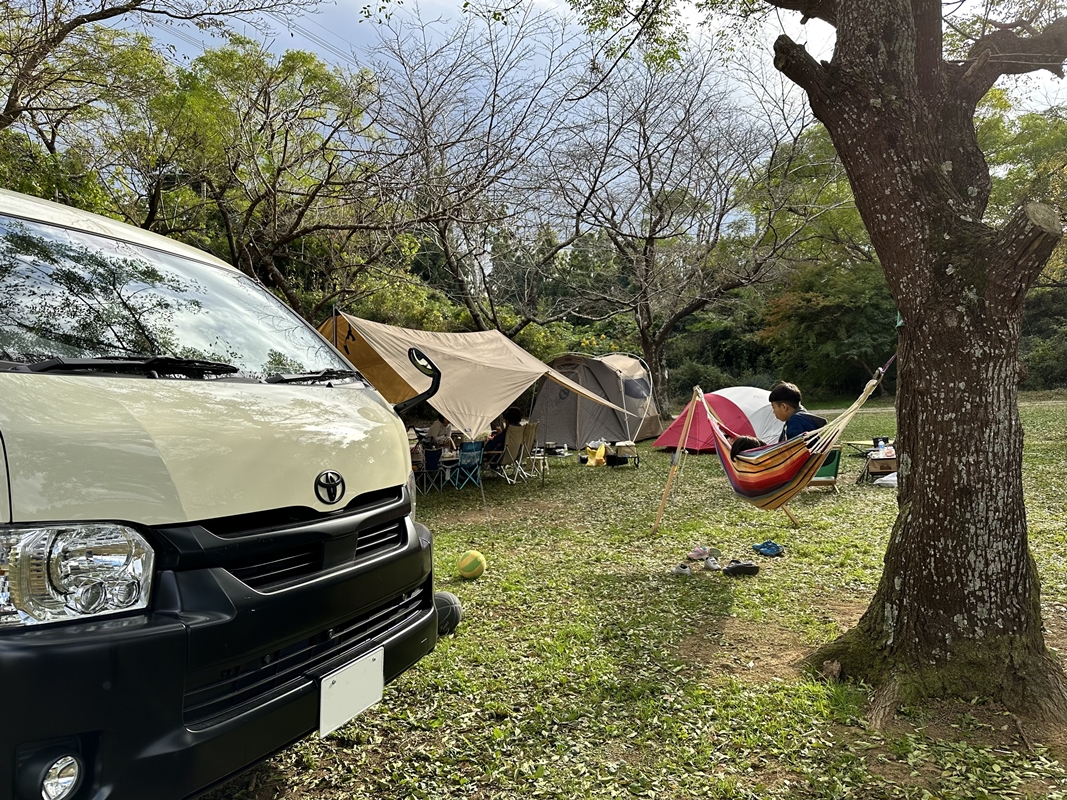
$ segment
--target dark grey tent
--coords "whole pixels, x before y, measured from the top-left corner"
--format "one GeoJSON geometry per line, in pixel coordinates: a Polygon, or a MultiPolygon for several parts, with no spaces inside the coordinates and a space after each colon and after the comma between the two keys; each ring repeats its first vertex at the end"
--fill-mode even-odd
{"type": "Polygon", "coordinates": [[[553,360],[549,366],[591,392],[631,413],[625,414],[582,398],[561,385],[542,383],[530,415],[530,422],[539,421],[538,440],[543,443],[552,442],[574,448],[599,440],[610,442],[642,440],[657,437],[663,429],[651,392],[649,374],[642,361],[629,355],[617,353],[599,357],[577,354],[566,354],[553,360]]]}

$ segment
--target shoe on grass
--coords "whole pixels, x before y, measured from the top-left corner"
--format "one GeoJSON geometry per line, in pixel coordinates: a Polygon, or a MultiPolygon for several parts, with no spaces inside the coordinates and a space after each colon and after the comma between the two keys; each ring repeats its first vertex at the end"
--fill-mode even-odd
{"type": "Polygon", "coordinates": [[[756,544],[752,545],[752,549],[762,555],[769,557],[776,557],[784,554],[784,547],[770,540],[768,540],[760,544],[756,544]]]}
{"type": "Polygon", "coordinates": [[[719,558],[722,554],[718,548],[706,546],[697,546],[688,554],[687,559],[694,561],[703,561],[709,557],[719,558]]]}
{"type": "Polygon", "coordinates": [[[690,567],[687,563],[682,563],[677,565],[671,570],[671,574],[678,575],[687,576],[691,576],[692,572],[690,567]]]}
{"type": "Polygon", "coordinates": [[[735,559],[730,561],[728,565],[722,568],[722,574],[734,577],[759,574],[759,566],[747,561],[740,561],[735,559]]]}
{"type": "Polygon", "coordinates": [[[707,570],[720,571],[722,568],[715,557],[709,556],[704,562],[704,569],[707,570]]]}

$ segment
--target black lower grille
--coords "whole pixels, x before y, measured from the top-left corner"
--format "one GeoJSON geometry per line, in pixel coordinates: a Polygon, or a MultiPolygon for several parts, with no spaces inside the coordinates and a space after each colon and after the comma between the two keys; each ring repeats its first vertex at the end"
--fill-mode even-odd
{"type": "Polygon", "coordinates": [[[309,680],[307,673],[328,662],[354,653],[366,644],[409,622],[433,604],[429,581],[420,587],[384,603],[345,622],[289,645],[263,657],[225,669],[215,680],[195,688],[187,687],[184,697],[183,718],[186,726],[193,730],[207,728],[263,703],[309,680]]]}
{"type": "Polygon", "coordinates": [[[263,591],[280,588],[300,579],[313,575],[322,569],[323,557],[323,549],[321,544],[312,544],[306,546],[275,552],[266,555],[234,562],[227,566],[228,571],[251,588],[263,591]]]}
{"type": "Polygon", "coordinates": [[[404,519],[397,519],[388,524],[359,533],[356,557],[362,557],[375,553],[388,550],[403,545],[406,540],[404,519]]]}

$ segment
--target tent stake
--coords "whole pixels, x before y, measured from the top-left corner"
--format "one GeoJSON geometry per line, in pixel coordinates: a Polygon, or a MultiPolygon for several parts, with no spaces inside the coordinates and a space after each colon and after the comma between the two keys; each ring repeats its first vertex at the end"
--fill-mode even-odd
{"type": "Polygon", "coordinates": [[[699,387],[694,387],[692,399],[688,407],[688,411],[679,442],[679,446],[675,452],[671,468],[657,515],[652,531],[653,535],[657,534],[666,505],[671,485],[680,466],[681,459],[685,451],[685,447],[688,442],[688,436],[698,397],[699,387]]]}
{"type": "Polygon", "coordinates": [[[797,519],[787,506],[783,505],[781,509],[788,517],[791,520],[794,527],[800,527],[797,519]]]}

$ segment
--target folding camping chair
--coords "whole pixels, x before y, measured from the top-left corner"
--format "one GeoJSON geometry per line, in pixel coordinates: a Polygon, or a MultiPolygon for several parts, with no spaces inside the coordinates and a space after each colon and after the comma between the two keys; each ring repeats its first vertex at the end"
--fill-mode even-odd
{"type": "Polygon", "coordinates": [[[536,447],[536,438],[538,430],[539,422],[529,422],[523,428],[523,438],[519,460],[519,468],[527,479],[538,474],[544,480],[544,457],[534,457],[534,451],[536,447]]]}
{"type": "Polygon", "coordinates": [[[425,450],[425,461],[422,468],[415,472],[417,490],[426,495],[432,490],[442,491],[444,484],[446,472],[440,466],[443,450],[439,449],[425,450]]]}
{"type": "Polygon", "coordinates": [[[508,425],[505,430],[504,449],[498,453],[490,453],[491,460],[485,462],[491,472],[503,478],[510,484],[516,484],[520,479],[525,480],[529,475],[521,468],[520,461],[522,457],[525,429],[530,426],[508,425]]]}
{"type": "Polygon", "coordinates": [[[451,470],[451,482],[459,490],[469,484],[481,486],[481,471],[484,442],[478,441],[467,441],[460,444],[458,465],[451,470]]]}
{"type": "Polygon", "coordinates": [[[829,450],[822,465],[808,484],[810,486],[828,486],[833,488],[836,493],[838,487],[836,487],[841,460],[842,452],[839,444],[829,450]]]}

